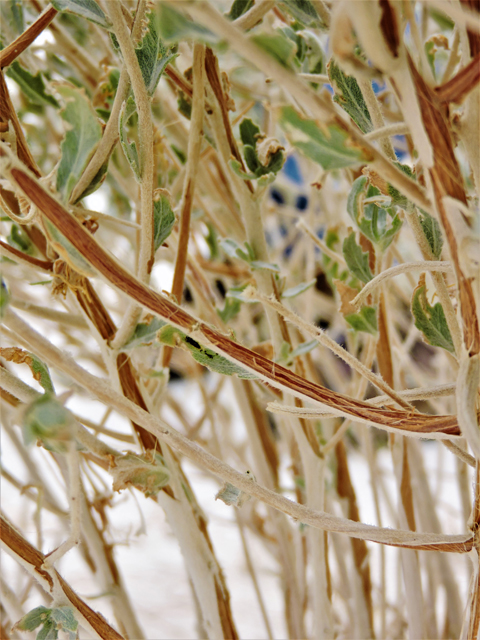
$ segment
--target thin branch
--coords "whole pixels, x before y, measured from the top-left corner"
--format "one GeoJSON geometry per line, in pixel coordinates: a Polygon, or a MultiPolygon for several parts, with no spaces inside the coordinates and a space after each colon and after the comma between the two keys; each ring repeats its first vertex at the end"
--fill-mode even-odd
{"type": "MultiPolygon", "coordinates": [[[[139,155],[141,190],[139,249],[137,268],[137,278],[143,282],[148,282],[153,263],[154,231],[153,208],[155,162],[153,154],[153,126],[150,101],[129,30],[122,14],[121,4],[116,2],[105,2],[105,7],[109,13],[119,44],[127,71],[130,77],[138,114],[139,126],[139,155]]],[[[128,340],[138,321],[141,312],[139,306],[131,302],[112,343],[112,348],[120,348],[128,340]]],[[[146,0],[142,0],[137,6],[139,24],[143,18],[147,5],[146,0]]]]}
{"type": "Polygon", "coordinates": [[[61,351],[11,312],[7,311],[3,321],[16,335],[21,344],[34,351],[41,358],[52,366],[56,367],[101,401],[142,426],[168,445],[184,454],[200,466],[225,481],[229,482],[246,493],[287,514],[299,521],[319,529],[340,533],[345,533],[349,536],[395,546],[418,549],[447,551],[465,553],[473,549],[473,537],[469,535],[446,535],[387,529],[352,521],[314,510],[292,501],[254,482],[245,474],[237,471],[176,431],[164,421],[148,413],[114,390],[106,381],[91,374],[77,364],[71,356],[61,351]]]}
{"type": "Polygon", "coordinates": [[[11,43],[0,52],[0,69],[7,67],[24,51],[28,48],[31,44],[49,25],[58,13],[52,6],[48,6],[32,24],[19,36],[11,43]]]}
{"type": "Polygon", "coordinates": [[[13,527],[4,515],[0,513],[0,539],[3,547],[30,575],[34,577],[43,589],[55,599],[61,597],[67,600],[69,605],[75,609],[76,616],[84,629],[95,637],[104,640],[125,640],[122,636],[108,624],[104,617],[93,610],[80,598],[56,570],[47,571],[43,568],[46,558],[13,527]]]}
{"type": "Polygon", "coordinates": [[[407,263],[401,264],[383,271],[365,285],[359,293],[351,302],[351,304],[358,307],[362,305],[366,297],[380,284],[384,281],[401,274],[418,270],[451,273],[453,270],[449,262],[443,261],[418,261],[420,262],[407,263]]]}
{"type": "MultiPolygon", "coordinates": [[[[181,305],[184,285],[184,281],[187,262],[191,214],[195,190],[195,186],[203,136],[204,103],[205,99],[205,45],[195,43],[193,53],[193,95],[190,128],[183,190],[181,204],[180,226],[176,259],[172,288],[172,294],[181,305]]],[[[172,349],[167,347],[163,354],[163,366],[167,367],[171,357],[172,349]]]]}
{"type": "Polygon", "coordinates": [[[252,351],[192,316],[179,306],[146,286],[126,271],[118,261],[100,247],[92,235],[59,204],[13,156],[5,145],[0,144],[0,148],[8,158],[10,165],[8,171],[10,178],[88,261],[95,268],[115,287],[192,338],[249,371],[261,379],[304,400],[311,400],[334,408],[338,415],[351,416],[368,424],[382,425],[403,430],[406,435],[410,429],[417,434],[438,431],[451,435],[458,434],[458,426],[454,416],[430,416],[403,411],[372,409],[368,404],[350,398],[313,383],[285,368],[252,351]]]}

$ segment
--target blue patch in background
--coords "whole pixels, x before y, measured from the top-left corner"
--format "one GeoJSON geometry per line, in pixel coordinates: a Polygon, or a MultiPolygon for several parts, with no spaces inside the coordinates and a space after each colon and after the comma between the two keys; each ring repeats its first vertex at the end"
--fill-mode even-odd
{"type": "Polygon", "coordinates": [[[285,174],[290,180],[296,184],[301,185],[303,184],[303,180],[297,159],[292,155],[287,157],[282,170],[285,174]]]}

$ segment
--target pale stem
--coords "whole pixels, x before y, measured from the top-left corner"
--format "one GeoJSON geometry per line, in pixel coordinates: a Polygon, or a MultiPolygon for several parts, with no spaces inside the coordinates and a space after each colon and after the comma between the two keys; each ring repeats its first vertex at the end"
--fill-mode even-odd
{"type": "MultiPolygon", "coordinates": [[[[181,305],[187,262],[191,214],[194,198],[196,180],[201,148],[203,140],[203,130],[205,91],[204,87],[205,79],[205,45],[196,43],[193,50],[193,92],[191,118],[187,154],[187,163],[185,169],[181,207],[180,226],[172,289],[172,293],[181,305]]],[[[164,367],[168,366],[172,351],[171,347],[164,350],[163,363],[164,367]]]]}
{"type": "Polygon", "coordinates": [[[30,350],[34,350],[42,360],[62,371],[86,390],[93,394],[96,398],[142,426],[170,446],[184,454],[200,466],[252,496],[304,523],[323,530],[342,533],[359,538],[387,544],[415,546],[446,543],[467,551],[463,546],[471,541],[471,535],[442,535],[381,528],[356,522],[311,509],[301,504],[296,503],[250,480],[244,473],[237,472],[230,466],[204,450],[199,445],[183,436],[161,419],[150,414],[114,390],[106,381],[91,374],[77,364],[71,356],[61,351],[12,312],[8,309],[2,322],[10,327],[20,343],[30,350]]]}
{"type": "MultiPolygon", "coordinates": [[[[72,192],[70,201],[72,203],[76,202],[92,181],[102,166],[107,160],[119,137],[118,126],[119,118],[122,104],[127,97],[130,86],[130,78],[126,67],[124,66],[121,71],[117,89],[111,110],[109,119],[105,127],[102,138],[93,156],[84,171],[79,181],[72,192]]],[[[131,31],[133,41],[136,43],[141,33],[142,25],[142,21],[146,7],[146,3],[140,0],[135,15],[131,31]]]]}
{"type": "MultiPolygon", "coordinates": [[[[139,154],[141,189],[141,201],[140,216],[141,224],[137,270],[137,278],[143,282],[148,282],[153,262],[153,204],[154,172],[155,166],[153,154],[153,126],[149,96],[142,75],[129,30],[123,17],[120,3],[114,2],[105,2],[104,5],[107,10],[112,21],[122,54],[126,68],[130,77],[138,114],[139,126],[139,154]]],[[[140,305],[131,302],[112,343],[112,349],[119,348],[128,340],[138,321],[141,311],[140,305]]],[[[143,10],[146,6],[146,2],[142,2],[139,7],[143,10]]]]}
{"type": "Polygon", "coordinates": [[[442,77],[442,84],[446,83],[452,76],[456,65],[460,62],[461,58],[458,52],[459,51],[460,37],[460,31],[457,27],[454,30],[454,35],[451,47],[451,51],[444,73],[442,77]]]}
{"type": "Polygon", "coordinates": [[[403,122],[400,122],[378,128],[371,132],[365,134],[365,138],[371,141],[381,139],[387,137],[398,135],[403,135],[408,134],[410,130],[407,124],[403,122]]]}
{"type": "Polygon", "coordinates": [[[385,393],[399,405],[404,408],[413,409],[413,406],[402,398],[379,376],[375,374],[364,365],[354,356],[328,336],[322,329],[316,327],[305,321],[292,311],[288,309],[281,303],[276,300],[250,288],[245,291],[244,295],[254,300],[260,301],[265,305],[271,307],[286,319],[307,334],[329,349],[348,364],[349,366],[367,379],[379,389],[385,393]]]}
{"type": "Polygon", "coordinates": [[[302,78],[309,81],[309,82],[322,83],[330,83],[330,79],[328,75],[323,74],[307,73],[299,73],[298,75],[302,78]]]}
{"type": "Polygon", "coordinates": [[[317,236],[314,232],[306,223],[301,217],[295,226],[300,229],[306,233],[310,238],[321,250],[324,254],[342,265],[346,266],[346,262],[343,256],[328,247],[324,241],[317,236]]]}
{"type": "Polygon", "coordinates": [[[380,273],[367,283],[355,298],[351,302],[352,305],[358,307],[364,303],[366,297],[380,284],[384,281],[401,274],[408,272],[420,270],[432,272],[445,272],[449,273],[453,271],[449,262],[443,261],[419,261],[417,262],[401,264],[385,270],[380,273]]]}
{"type": "Polygon", "coordinates": [[[268,12],[275,7],[275,0],[257,0],[253,6],[244,14],[235,20],[234,23],[238,28],[246,31],[252,28],[261,21],[268,12]]]}
{"type": "MultiPolygon", "coordinates": [[[[325,123],[337,120],[338,116],[333,104],[315,93],[304,81],[289,70],[277,63],[274,58],[258,47],[208,3],[199,3],[185,2],[184,5],[192,16],[205,26],[227,40],[232,48],[241,56],[283,87],[317,119],[325,123]]],[[[342,119],[342,126],[348,130],[352,139],[357,142],[371,154],[375,170],[386,180],[419,206],[428,212],[432,211],[432,206],[423,189],[395,166],[368,141],[364,137],[357,127],[342,119]]]]}
{"type": "Polygon", "coordinates": [[[70,533],[68,539],[61,544],[58,548],[51,553],[47,555],[43,566],[47,571],[54,567],[56,562],[69,551],[80,542],[82,513],[81,502],[80,475],[79,460],[76,441],[73,438],[68,444],[68,449],[66,456],[68,471],[68,496],[70,508],[70,533]]]}
{"type": "Polygon", "coordinates": [[[13,298],[10,301],[10,305],[18,309],[39,317],[66,325],[84,329],[88,327],[86,321],[79,315],[71,314],[73,313],[59,311],[45,306],[41,306],[21,299],[13,298]]]}
{"type": "Polygon", "coordinates": [[[269,640],[274,640],[274,636],[272,631],[264,601],[260,588],[257,577],[254,564],[251,557],[246,538],[241,513],[235,508],[235,515],[241,539],[243,549],[248,570],[252,580],[264,623],[269,640]]]}
{"type": "MultiPolygon", "coordinates": [[[[385,124],[384,119],[380,109],[380,105],[374,92],[370,81],[358,76],[357,80],[372,120],[375,129],[385,129],[385,124]]],[[[391,141],[388,136],[382,136],[379,138],[381,149],[389,159],[396,160],[395,152],[391,141]]]]}

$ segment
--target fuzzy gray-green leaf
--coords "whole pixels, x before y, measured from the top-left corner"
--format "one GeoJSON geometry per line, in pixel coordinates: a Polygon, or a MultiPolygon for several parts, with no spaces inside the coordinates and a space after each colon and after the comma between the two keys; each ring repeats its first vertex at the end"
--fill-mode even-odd
{"type": "Polygon", "coordinates": [[[51,3],[56,10],[61,12],[66,11],[84,18],[108,30],[112,25],[110,21],[97,3],[93,0],[51,0],[51,3]]]}
{"type": "Polygon", "coordinates": [[[32,631],[49,619],[52,609],[49,609],[43,606],[39,606],[30,611],[25,615],[14,625],[14,629],[17,629],[21,631],[32,631]]]}
{"type": "Polygon", "coordinates": [[[128,123],[130,119],[136,111],[136,105],[133,96],[130,96],[124,104],[123,104],[119,120],[119,130],[121,146],[133,172],[138,182],[140,182],[141,176],[141,171],[139,157],[136,143],[128,141],[127,129],[128,123]]]}
{"type": "Polygon", "coordinates": [[[67,106],[61,113],[62,118],[68,123],[69,128],[61,145],[62,155],[58,169],[56,188],[60,192],[63,201],[67,202],[74,187],[78,181],[92,156],[98,143],[102,136],[102,128],[95,111],[84,90],[68,84],[56,85],[57,90],[65,100],[67,106]]]}
{"type": "Polygon", "coordinates": [[[444,310],[440,303],[431,306],[427,300],[425,283],[420,282],[420,284],[415,290],[412,298],[412,302],[411,306],[415,321],[415,325],[423,334],[427,342],[433,346],[438,346],[454,354],[454,347],[452,337],[446,321],[444,310]]]}
{"type": "Polygon", "coordinates": [[[161,17],[157,7],[149,13],[147,30],[136,50],[137,57],[145,85],[150,96],[152,96],[163,72],[167,64],[173,60],[178,54],[174,53],[170,48],[165,47],[160,37],[160,22],[161,17]]]}
{"type": "Polygon", "coordinates": [[[361,309],[359,313],[349,314],[345,316],[345,319],[351,327],[357,331],[367,332],[375,336],[378,330],[376,314],[376,308],[366,306],[361,309]]]}
{"type": "Polygon", "coordinates": [[[30,102],[39,105],[47,105],[59,108],[60,105],[54,97],[46,92],[45,84],[41,72],[33,75],[26,69],[20,65],[18,61],[14,61],[6,71],[7,76],[14,80],[19,86],[30,102]]]}
{"type": "Polygon", "coordinates": [[[164,193],[160,193],[155,196],[154,203],[154,250],[156,251],[163,244],[170,234],[175,223],[175,215],[172,209],[169,198],[164,193]]]}
{"type": "Polygon", "coordinates": [[[327,69],[333,90],[335,91],[334,99],[348,114],[364,134],[372,131],[373,126],[368,109],[359,86],[355,78],[344,73],[332,58],[327,65],[327,69]]]}
{"type": "Polygon", "coordinates": [[[369,161],[369,157],[365,154],[361,148],[353,146],[346,131],[336,124],[328,126],[328,133],[319,127],[315,121],[306,119],[300,116],[293,107],[285,107],[282,109],[281,124],[287,133],[291,143],[305,155],[322,166],[326,170],[337,169],[356,165],[369,161]]]}
{"type": "Polygon", "coordinates": [[[419,216],[420,223],[434,257],[439,260],[442,252],[443,242],[442,233],[438,221],[432,216],[425,212],[422,212],[419,216]]]}
{"type": "Polygon", "coordinates": [[[363,252],[360,246],[357,245],[354,231],[344,240],[343,247],[343,253],[348,267],[353,275],[365,283],[369,282],[373,277],[369,265],[369,258],[368,253],[363,252]]]}

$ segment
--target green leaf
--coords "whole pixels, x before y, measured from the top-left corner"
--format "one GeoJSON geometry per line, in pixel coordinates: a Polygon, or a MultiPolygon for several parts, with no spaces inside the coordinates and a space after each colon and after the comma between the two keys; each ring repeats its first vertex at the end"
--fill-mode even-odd
{"type": "Polygon", "coordinates": [[[229,13],[225,15],[231,20],[235,20],[248,11],[254,4],[254,0],[234,0],[229,13]]]}
{"type": "Polygon", "coordinates": [[[378,329],[376,313],[376,308],[364,306],[359,313],[349,314],[345,316],[345,320],[357,331],[361,331],[376,335],[378,329]]]}
{"type": "Polygon", "coordinates": [[[96,275],[96,271],[84,257],[56,227],[48,220],[44,216],[43,221],[44,227],[49,237],[50,243],[57,253],[75,270],[86,277],[92,277],[96,275]]]}
{"type": "Polygon", "coordinates": [[[363,217],[363,201],[366,197],[366,192],[368,180],[367,176],[359,176],[353,183],[347,199],[347,211],[352,219],[357,224],[359,224],[359,220],[363,217]]]}
{"type": "Polygon", "coordinates": [[[326,26],[318,14],[311,0],[283,0],[280,4],[299,22],[304,26],[325,28],[326,26]]]}
{"type": "Polygon", "coordinates": [[[175,215],[172,209],[168,196],[159,190],[154,197],[154,250],[156,251],[165,241],[169,236],[175,223],[175,215]]]}
{"type": "Polygon", "coordinates": [[[42,624],[43,624],[49,619],[52,609],[49,609],[43,606],[40,606],[30,611],[17,622],[14,626],[14,628],[23,631],[32,631],[42,624]]]}
{"type": "Polygon", "coordinates": [[[425,281],[423,276],[414,292],[412,299],[412,311],[415,321],[415,325],[423,334],[427,342],[433,346],[438,346],[454,354],[454,347],[452,338],[448,327],[443,309],[440,303],[437,303],[432,307],[427,300],[425,281]]]}
{"type": "Polygon", "coordinates": [[[198,23],[187,18],[184,14],[177,11],[170,5],[164,2],[157,2],[157,8],[159,15],[160,37],[167,42],[177,42],[181,40],[190,40],[200,41],[209,44],[214,44],[218,42],[218,37],[209,30],[198,23]]]}
{"type": "Polygon", "coordinates": [[[160,26],[161,14],[157,9],[160,3],[157,3],[155,9],[150,11],[148,15],[148,22],[147,31],[136,49],[136,53],[144,82],[150,97],[154,93],[161,76],[167,64],[173,60],[178,54],[173,52],[171,48],[165,47],[160,37],[161,25],[160,26]]]}
{"type": "Polygon", "coordinates": [[[443,240],[442,233],[438,221],[432,216],[426,212],[423,211],[419,216],[420,223],[428,242],[433,255],[438,260],[442,254],[443,240]]]}
{"type": "Polygon", "coordinates": [[[102,128],[95,111],[84,90],[67,84],[57,84],[56,88],[65,101],[67,107],[59,114],[70,126],[61,145],[62,155],[58,169],[56,188],[61,194],[63,201],[67,202],[74,187],[78,181],[92,156],[98,143],[102,136],[102,128]]]}
{"type": "Polygon", "coordinates": [[[47,365],[46,365],[32,353],[30,353],[31,358],[31,362],[30,366],[33,376],[39,383],[46,392],[55,393],[55,391],[47,365]]]}
{"type": "Polygon", "coordinates": [[[133,334],[126,344],[122,347],[122,351],[130,350],[139,347],[152,344],[156,339],[158,331],[165,326],[165,322],[157,317],[155,317],[148,323],[138,323],[133,334]]]}
{"type": "Polygon", "coordinates": [[[260,133],[260,128],[250,119],[244,118],[240,124],[239,127],[240,136],[243,144],[251,146],[255,149],[260,133]]]}
{"type": "Polygon", "coordinates": [[[348,267],[352,274],[363,282],[366,283],[373,278],[369,265],[369,258],[368,253],[363,252],[361,248],[357,245],[354,231],[344,240],[343,247],[343,253],[348,267]]]}
{"type": "Polygon", "coordinates": [[[22,0],[10,0],[10,7],[14,25],[15,25],[18,34],[21,34],[25,29],[24,13],[23,8],[23,4],[22,0]]]}
{"type": "Polygon", "coordinates": [[[31,256],[34,252],[34,247],[32,242],[23,229],[15,224],[12,224],[10,233],[7,239],[9,244],[14,247],[31,256]]]}
{"type": "Polygon", "coordinates": [[[252,261],[248,253],[249,252],[245,252],[241,245],[233,239],[227,238],[220,241],[220,246],[225,252],[229,257],[236,258],[249,262],[252,261]]]}
{"type": "Polygon", "coordinates": [[[17,83],[30,102],[39,105],[47,105],[59,108],[60,106],[56,99],[51,95],[46,93],[45,86],[42,74],[39,72],[34,76],[26,69],[20,65],[18,61],[14,61],[7,69],[6,74],[17,83]]]}
{"type": "Polygon", "coordinates": [[[11,297],[7,287],[3,279],[4,278],[0,278],[0,318],[3,318],[6,312],[11,297]]]}
{"type": "Polygon", "coordinates": [[[238,375],[239,378],[250,379],[255,378],[255,375],[248,372],[241,367],[209,349],[202,346],[198,342],[169,325],[166,325],[158,334],[159,341],[170,346],[177,347],[181,347],[189,351],[195,360],[210,370],[223,375],[238,375]]]}
{"type": "Polygon", "coordinates": [[[387,210],[378,206],[374,203],[364,204],[365,200],[377,196],[382,197],[379,190],[375,187],[371,185],[369,187],[367,177],[361,176],[355,180],[353,184],[347,200],[347,210],[349,214],[363,234],[373,242],[382,252],[386,250],[393,240],[395,236],[402,226],[402,222],[398,215],[391,209],[387,210]],[[387,228],[387,212],[392,219],[391,226],[387,228]]]}
{"type": "MultiPolygon", "coordinates": [[[[392,185],[388,184],[388,194],[392,200],[392,204],[399,206],[403,208],[407,208],[412,206],[406,197],[402,194],[392,185]]],[[[392,163],[404,173],[413,180],[417,179],[412,169],[407,165],[396,162],[392,163]]]]}
{"type": "Polygon", "coordinates": [[[46,393],[32,402],[26,409],[23,415],[23,422],[22,427],[24,440],[26,445],[31,444],[33,441],[40,440],[45,448],[53,452],[64,453],[67,449],[67,444],[71,440],[74,421],[73,414],[66,408],[51,394],[46,393]]]}
{"type": "MultiPolygon", "coordinates": [[[[80,200],[93,193],[102,185],[105,180],[107,173],[109,161],[109,156],[107,159],[95,175],[90,183],[86,188],[81,194],[74,202],[74,204],[78,203],[80,200]]],[[[98,112],[98,108],[96,111],[98,112]]]]}
{"type": "Polygon", "coordinates": [[[43,626],[36,636],[36,640],[58,640],[58,632],[57,628],[55,624],[52,620],[48,620],[43,626]]]}
{"type": "Polygon", "coordinates": [[[292,360],[298,356],[304,355],[310,352],[316,348],[319,344],[317,340],[312,340],[300,344],[292,351],[290,355],[292,360]]]}
{"type": "Polygon", "coordinates": [[[358,83],[354,77],[346,75],[335,62],[332,57],[327,65],[327,71],[335,94],[334,99],[348,114],[364,134],[373,130],[373,126],[369,112],[358,83]]]}
{"type": "Polygon", "coordinates": [[[281,296],[283,298],[291,298],[295,297],[299,295],[310,288],[315,285],[317,279],[313,279],[308,282],[304,282],[297,285],[284,291],[281,296]]]}
{"type": "Polygon", "coordinates": [[[224,323],[228,324],[229,321],[235,317],[239,313],[241,306],[241,301],[235,298],[229,297],[225,299],[225,304],[223,310],[217,310],[218,314],[224,323]]]}
{"type": "Polygon", "coordinates": [[[337,169],[360,164],[370,160],[360,148],[354,146],[349,139],[348,133],[338,125],[328,125],[328,133],[318,127],[315,121],[302,118],[293,107],[285,107],[282,109],[281,124],[289,135],[291,143],[305,155],[319,164],[326,170],[337,169]]]}
{"type": "Polygon", "coordinates": [[[110,31],[112,24],[100,7],[94,0],[51,0],[51,3],[56,10],[61,12],[66,11],[68,12],[84,18],[110,31]]]}
{"type": "Polygon", "coordinates": [[[119,120],[119,130],[121,146],[138,182],[140,182],[141,176],[140,163],[136,143],[128,141],[127,130],[128,122],[136,112],[136,106],[135,101],[132,95],[130,95],[125,103],[123,103],[119,120]]]}
{"type": "Polygon", "coordinates": [[[279,29],[272,33],[260,33],[250,37],[251,40],[258,46],[275,59],[284,67],[290,68],[297,49],[296,45],[279,29]]]}
{"type": "Polygon", "coordinates": [[[251,263],[250,264],[253,269],[261,269],[270,271],[274,273],[280,273],[281,270],[279,266],[276,264],[264,262],[264,261],[253,260],[249,262],[251,263]]]}
{"type": "Polygon", "coordinates": [[[53,609],[51,615],[52,621],[56,623],[57,629],[68,632],[69,640],[75,640],[78,627],[78,622],[75,617],[74,609],[70,606],[61,606],[53,609]]]}
{"type": "Polygon", "coordinates": [[[261,167],[260,162],[259,162],[255,148],[250,145],[246,145],[243,147],[243,151],[246,165],[254,174],[253,178],[255,178],[257,170],[261,167]]]}

